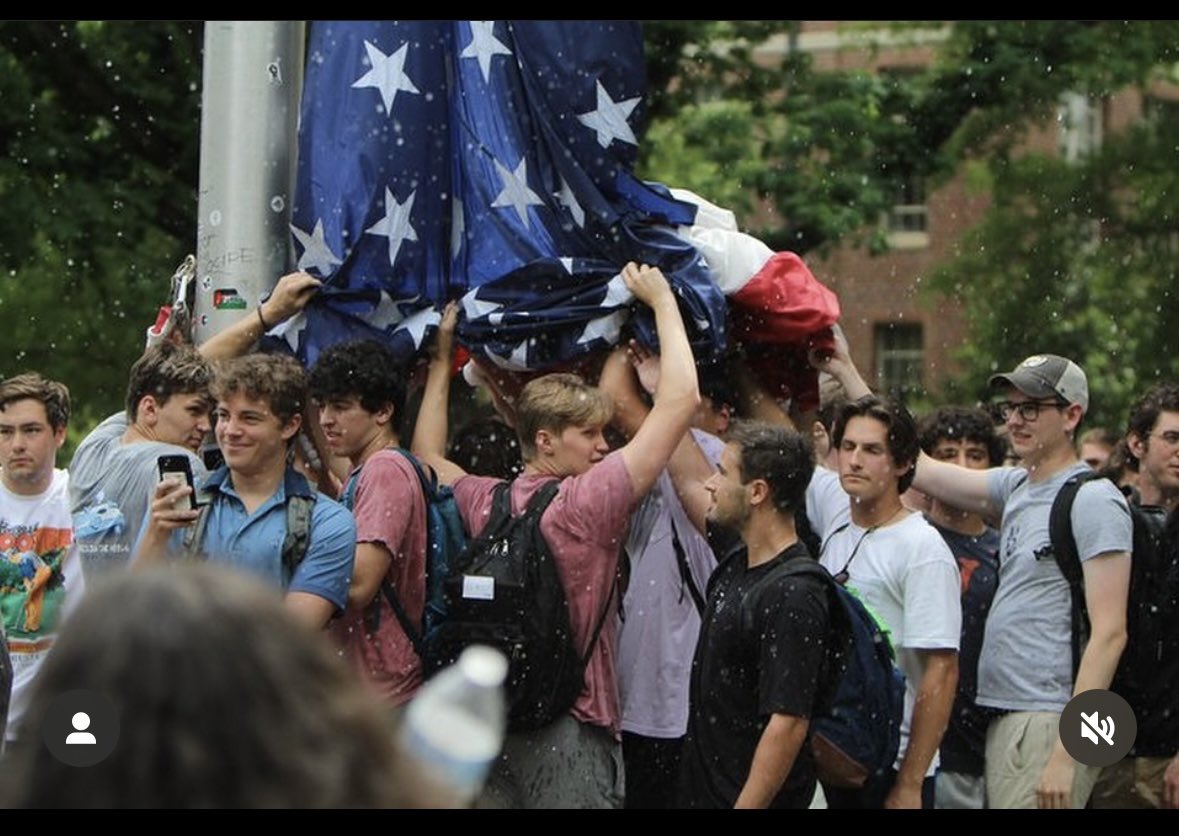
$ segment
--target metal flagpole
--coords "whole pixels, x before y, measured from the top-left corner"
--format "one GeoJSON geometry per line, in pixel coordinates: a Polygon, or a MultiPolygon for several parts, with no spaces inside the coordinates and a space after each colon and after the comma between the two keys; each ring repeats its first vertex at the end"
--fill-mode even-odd
{"type": "Polygon", "coordinates": [[[288,269],[290,262],[289,225],[297,145],[297,119],[303,76],[305,21],[206,21],[204,44],[196,274],[193,339],[197,345],[225,328],[258,303],[260,299],[288,269]]]}

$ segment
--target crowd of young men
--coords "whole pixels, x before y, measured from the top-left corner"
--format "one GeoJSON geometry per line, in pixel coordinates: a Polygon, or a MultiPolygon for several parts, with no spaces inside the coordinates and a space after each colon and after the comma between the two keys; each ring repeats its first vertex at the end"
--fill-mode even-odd
{"type": "MultiPolygon", "coordinates": [[[[1070,517],[1084,579],[1088,641],[1074,660],[1071,593],[1050,548],[1049,511],[1060,485],[1089,467],[1078,458],[1077,432],[1090,403],[1085,373],[1067,358],[1039,354],[991,380],[1016,467],[1001,467],[1005,450],[990,413],[978,408],[938,409],[919,425],[903,404],[870,394],[842,346],[812,361],[844,390],[828,424],[798,428],[742,368],[732,370],[737,387],[701,383],[674,294],[659,270],[629,263],[621,276],[636,300],[653,311],[661,353],[632,343],[605,360],[598,386],[567,372],[537,376],[513,397],[495,392],[518,436],[522,463],[509,491],[514,514],[548,483],[560,484],[539,522],[565,590],[574,641],[587,660],[582,691],[567,714],[539,730],[509,732],[480,805],[507,807],[807,807],[1005,807],[1179,806],[1179,725],[1172,705],[1179,665],[1179,549],[1172,513],[1179,498],[1179,386],[1159,384],[1131,413],[1126,446],[1138,468],[1135,491],[1101,478],[1081,485],[1070,517]],[[805,568],[817,562],[865,603],[889,635],[906,682],[900,749],[892,768],[859,790],[818,787],[809,739],[811,721],[828,710],[846,648],[824,584],[805,568]],[[1056,733],[1060,712],[1076,693],[1109,687],[1132,703],[1140,728],[1131,757],[1103,771],[1073,761],[1056,733]]],[[[501,478],[470,473],[447,458],[447,411],[457,307],[443,316],[409,451],[403,445],[408,376],[380,342],[344,342],[323,353],[308,371],[289,357],[248,352],[261,332],[251,316],[199,350],[166,342],[147,351],[131,369],[125,410],[103,421],[79,446],[68,473],[55,465],[70,416],[66,387],[29,373],[0,382],[0,605],[14,677],[6,737],[19,741],[28,685],[86,582],[180,559],[205,559],[266,578],[298,617],[333,641],[354,672],[396,716],[424,681],[416,626],[425,606],[426,506],[416,467],[426,466],[453,489],[468,536],[480,534],[501,478]],[[186,460],[195,485],[160,479],[160,456],[186,460]],[[319,441],[323,461],[308,461],[295,440],[304,429],[319,441]],[[200,455],[212,430],[222,462],[208,469],[200,455]]],[[[303,273],[284,277],[267,303],[272,323],[297,312],[317,284],[303,273]]]]}

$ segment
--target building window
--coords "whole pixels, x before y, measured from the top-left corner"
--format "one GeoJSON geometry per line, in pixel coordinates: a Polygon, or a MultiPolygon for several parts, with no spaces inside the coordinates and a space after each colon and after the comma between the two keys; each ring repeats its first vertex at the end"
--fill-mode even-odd
{"type": "Polygon", "coordinates": [[[1090,155],[1100,147],[1102,139],[1101,109],[1097,101],[1085,95],[1076,93],[1067,93],[1062,97],[1058,107],[1059,139],[1059,148],[1061,156],[1068,162],[1076,162],[1090,155]]]}
{"type": "Polygon", "coordinates": [[[874,331],[875,355],[875,377],[878,391],[901,398],[922,388],[922,375],[924,363],[922,325],[918,323],[876,323],[874,331]]]}

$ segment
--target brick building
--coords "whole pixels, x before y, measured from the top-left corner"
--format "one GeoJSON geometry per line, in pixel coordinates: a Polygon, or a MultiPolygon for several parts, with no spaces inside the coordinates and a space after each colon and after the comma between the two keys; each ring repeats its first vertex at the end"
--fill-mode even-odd
{"type": "MultiPolygon", "coordinates": [[[[843,310],[842,324],[852,349],[853,357],[870,385],[881,392],[901,388],[920,396],[925,389],[935,397],[942,381],[958,373],[952,353],[966,338],[965,322],[957,299],[921,292],[927,275],[952,256],[963,234],[983,216],[988,204],[988,196],[968,188],[961,173],[927,194],[921,182],[898,184],[896,206],[881,222],[886,227],[891,251],[874,257],[866,249],[844,246],[825,256],[808,253],[807,262],[817,277],[839,295],[843,310]]],[[[816,71],[861,69],[898,73],[927,66],[948,34],[946,28],[930,28],[898,35],[864,21],[805,21],[794,38],[783,35],[760,46],[754,54],[772,61],[790,49],[811,53],[816,71]]],[[[1073,95],[1062,100],[1056,119],[1028,137],[1029,146],[1075,158],[1101,142],[1101,136],[1176,100],[1175,89],[1156,86],[1145,95],[1133,89],[1101,101],[1073,95]]]]}

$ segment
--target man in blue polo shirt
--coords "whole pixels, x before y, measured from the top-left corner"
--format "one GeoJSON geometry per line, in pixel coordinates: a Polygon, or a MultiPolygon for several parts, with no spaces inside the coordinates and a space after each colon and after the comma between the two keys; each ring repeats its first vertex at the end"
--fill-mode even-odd
{"type": "Polygon", "coordinates": [[[215,434],[226,464],[211,474],[204,484],[211,496],[206,518],[197,525],[196,544],[186,544],[185,530],[197,522],[202,512],[187,509],[181,499],[191,493],[187,486],[162,481],[155,489],[150,516],[136,551],[135,566],[145,566],[194,550],[215,562],[222,562],[258,575],[284,590],[287,605],[301,618],[318,629],[345,607],[353,566],[356,528],[351,515],[341,505],[316,491],[303,476],[288,465],[288,449],[300,429],[306,390],[305,371],[294,359],[285,356],[253,354],[222,363],[213,380],[215,434]],[[299,557],[291,560],[292,546],[287,541],[297,515],[288,507],[301,502],[293,497],[312,499],[305,547],[298,548],[299,557]]]}

